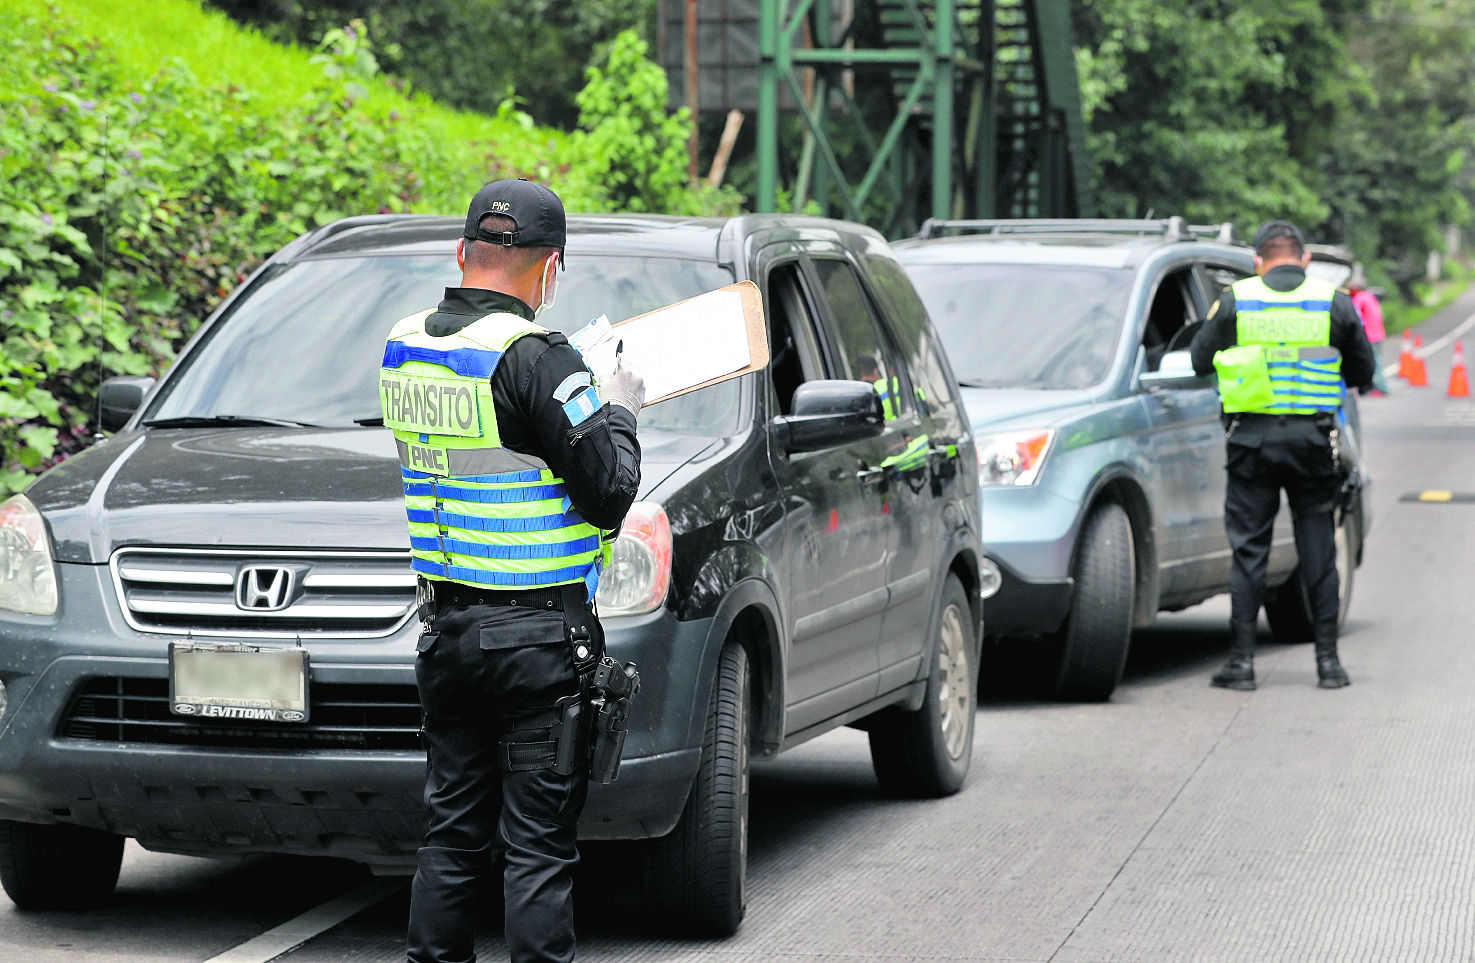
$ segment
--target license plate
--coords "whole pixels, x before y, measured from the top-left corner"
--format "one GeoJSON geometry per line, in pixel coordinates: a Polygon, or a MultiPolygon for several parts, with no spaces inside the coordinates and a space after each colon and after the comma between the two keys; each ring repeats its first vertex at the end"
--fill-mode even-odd
{"type": "Polygon", "coordinates": [[[302,723],[308,720],[308,654],[305,648],[264,648],[239,644],[171,643],[170,648],[170,709],[174,715],[205,719],[302,723]]]}

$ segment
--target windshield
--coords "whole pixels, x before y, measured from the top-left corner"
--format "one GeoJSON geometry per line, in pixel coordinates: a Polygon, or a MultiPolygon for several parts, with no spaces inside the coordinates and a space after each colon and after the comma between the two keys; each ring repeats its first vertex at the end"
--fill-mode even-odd
{"type": "MultiPolygon", "coordinates": [[[[145,417],[145,421],[226,416],[327,426],[353,426],[356,420],[379,417],[378,374],[388,331],[399,319],[437,305],[445,287],[460,284],[453,257],[420,255],[337,258],[299,262],[270,269],[189,354],[145,417]]],[[[560,278],[555,305],[538,318],[541,325],[570,334],[602,313],[615,322],[734,282],[730,271],[710,262],[668,258],[581,255],[560,278]]],[[[716,438],[734,432],[740,395],[736,379],[651,406],[641,413],[640,427],[716,438]]]]}
{"type": "Polygon", "coordinates": [[[965,386],[994,388],[1079,389],[1099,384],[1108,373],[1122,330],[1133,273],[1128,269],[1065,265],[983,264],[904,264],[926,305],[959,380],[965,386]]]}

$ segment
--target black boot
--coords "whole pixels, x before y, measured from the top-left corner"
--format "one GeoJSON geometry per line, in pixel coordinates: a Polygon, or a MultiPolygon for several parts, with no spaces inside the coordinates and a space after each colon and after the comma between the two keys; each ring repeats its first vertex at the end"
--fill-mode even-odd
{"type": "Polygon", "coordinates": [[[1337,626],[1333,624],[1316,626],[1315,645],[1315,654],[1319,687],[1327,689],[1341,688],[1350,684],[1350,679],[1340,663],[1337,646],[1337,626]]]}
{"type": "Polygon", "coordinates": [[[1254,690],[1256,686],[1253,664],[1253,658],[1256,636],[1256,624],[1252,622],[1247,623],[1231,622],[1231,642],[1228,660],[1222,668],[1211,678],[1211,685],[1237,690],[1254,690]]]}

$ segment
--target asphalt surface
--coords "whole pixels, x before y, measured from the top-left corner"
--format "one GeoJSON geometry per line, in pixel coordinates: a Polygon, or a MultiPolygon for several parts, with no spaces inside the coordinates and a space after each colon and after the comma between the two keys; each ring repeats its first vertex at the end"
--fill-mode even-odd
{"type": "MultiPolygon", "coordinates": [[[[994,681],[980,710],[970,782],[955,798],[924,802],[888,800],[877,790],[863,733],[842,729],[756,768],[752,780],[750,904],[741,932],[721,942],[671,939],[652,933],[629,898],[621,847],[590,848],[578,888],[582,959],[602,961],[896,960],[1184,963],[1188,961],[1465,961],[1475,954],[1475,552],[1475,503],[1400,501],[1426,489],[1475,494],[1475,402],[1444,398],[1450,353],[1447,347],[1428,360],[1430,386],[1363,401],[1366,446],[1375,476],[1375,519],[1342,645],[1353,686],[1337,691],[1317,690],[1310,646],[1276,647],[1261,637],[1258,692],[1211,690],[1206,681],[1227,646],[1223,598],[1170,617],[1137,634],[1124,685],[1108,705],[1059,705],[1035,700],[1018,684],[994,681]]],[[[0,961],[205,961],[341,894],[358,892],[371,878],[352,865],[274,858],[231,864],[146,853],[130,844],[114,907],[93,913],[21,913],[0,895],[0,961]]],[[[406,900],[402,889],[280,959],[294,963],[401,960],[406,900]]],[[[1420,329],[1429,344],[1475,313],[1474,290],[1420,329]]],[[[479,947],[483,960],[505,959],[493,890],[479,947]]],[[[1007,656],[990,664],[996,674],[1019,667],[1007,656]]]]}

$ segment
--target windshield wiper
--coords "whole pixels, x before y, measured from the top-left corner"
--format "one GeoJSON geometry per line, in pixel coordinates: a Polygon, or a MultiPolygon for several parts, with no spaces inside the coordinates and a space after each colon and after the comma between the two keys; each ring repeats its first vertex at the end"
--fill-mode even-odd
{"type": "Polygon", "coordinates": [[[384,424],[382,416],[376,416],[372,417],[360,418],[352,419],[356,425],[374,427],[383,427],[384,424]]]}
{"type": "Polygon", "coordinates": [[[145,427],[164,428],[242,427],[305,427],[314,428],[325,427],[314,423],[258,416],[223,414],[206,416],[187,416],[149,420],[142,423],[145,427]]]}

